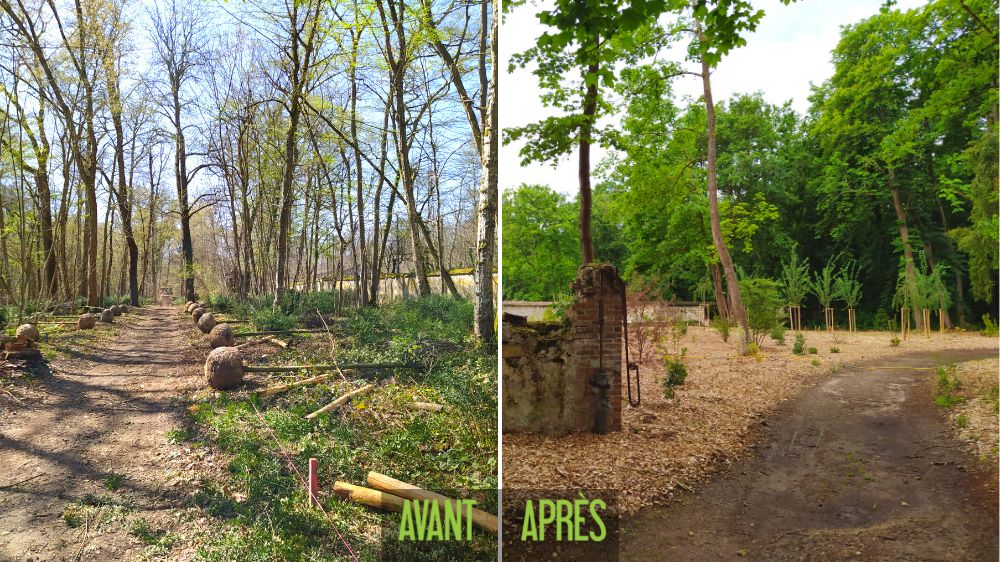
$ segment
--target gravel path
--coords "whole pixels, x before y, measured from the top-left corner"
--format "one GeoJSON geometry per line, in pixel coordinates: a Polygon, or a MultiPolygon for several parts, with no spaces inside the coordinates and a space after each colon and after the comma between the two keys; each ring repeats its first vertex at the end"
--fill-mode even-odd
{"type": "Polygon", "coordinates": [[[959,561],[997,560],[997,481],[982,472],[952,436],[932,401],[934,366],[996,355],[996,349],[911,354],[839,371],[791,402],[763,425],[764,439],[753,457],[740,463],[702,489],[670,507],[646,509],[624,523],[621,560],[886,560],[959,561]]]}
{"type": "Polygon", "coordinates": [[[178,468],[177,446],[168,443],[167,432],[184,424],[183,408],[173,400],[183,392],[200,387],[198,361],[189,344],[190,328],[181,324],[175,308],[143,308],[116,319],[114,326],[99,325],[96,341],[90,334],[64,351],[64,357],[50,363],[51,373],[41,378],[41,398],[5,412],[0,419],[0,545],[0,560],[116,560],[137,558],[145,546],[120,522],[141,517],[162,528],[184,501],[185,490],[170,481],[172,469],[178,468]],[[65,513],[77,513],[76,526],[68,524],[65,513]]]}

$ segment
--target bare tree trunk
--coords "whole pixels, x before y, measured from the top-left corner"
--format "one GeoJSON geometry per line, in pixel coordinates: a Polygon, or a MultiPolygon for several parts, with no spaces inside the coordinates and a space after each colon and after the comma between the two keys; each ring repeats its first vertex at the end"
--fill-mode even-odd
{"type": "MultiPolygon", "coordinates": [[[[702,53],[701,64],[704,102],[706,109],[708,196],[712,237],[726,278],[731,307],[730,312],[740,324],[743,334],[741,350],[746,353],[752,337],[748,323],[747,314],[742,302],[738,281],[731,256],[722,235],[718,201],[716,142],[716,119],[711,87],[710,74],[711,69],[702,53]]],[[[704,45],[705,37],[699,23],[697,31],[699,41],[704,45]]]]}
{"type": "Polygon", "coordinates": [[[497,339],[494,326],[496,322],[493,286],[493,265],[495,261],[497,211],[498,205],[498,62],[498,36],[499,2],[493,0],[493,12],[490,30],[490,46],[492,74],[489,84],[489,91],[483,141],[483,173],[477,210],[477,230],[475,279],[476,291],[474,322],[475,335],[482,343],[489,344],[497,339]]]}

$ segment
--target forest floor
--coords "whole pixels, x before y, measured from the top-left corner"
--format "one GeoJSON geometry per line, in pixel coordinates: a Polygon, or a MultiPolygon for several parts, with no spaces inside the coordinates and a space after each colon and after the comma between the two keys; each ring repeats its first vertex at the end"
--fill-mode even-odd
{"type": "Polygon", "coordinates": [[[181,393],[202,387],[199,356],[191,353],[187,326],[181,325],[174,308],[144,308],[119,317],[110,325],[100,323],[94,331],[66,333],[44,347],[53,358],[48,364],[38,363],[16,380],[0,398],[0,513],[0,559],[25,561],[62,560],[121,560],[141,558],[149,545],[168,540],[195,525],[185,499],[193,489],[193,463],[204,460],[204,453],[172,443],[168,431],[184,424],[184,408],[176,399],[181,393]]]}
{"type": "MultiPolygon", "coordinates": [[[[617,491],[616,503],[627,518],[641,509],[669,504],[706,485],[714,475],[752,455],[755,447],[781,407],[797,401],[804,392],[844,369],[878,360],[898,361],[901,366],[916,353],[987,349],[981,356],[997,353],[997,339],[970,333],[915,335],[895,346],[891,345],[892,335],[886,332],[805,332],[805,354],[793,355],[793,335],[790,331],[783,346],[768,339],[756,358],[740,356],[735,334],[726,343],[714,329],[692,327],[674,341],[665,336],[641,365],[642,401],[640,407],[624,406],[622,431],[600,436],[585,432],[565,435],[505,434],[503,439],[504,487],[523,490],[595,489],[617,491]],[[676,387],[676,398],[664,397],[662,356],[667,352],[677,355],[684,351],[687,374],[685,385],[676,387]]],[[[934,371],[922,371],[927,381],[934,381],[934,371]]]]}
{"type": "Polygon", "coordinates": [[[671,506],[646,509],[623,523],[622,560],[703,560],[707,559],[804,560],[930,560],[969,561],[994,559],[997,551],[997,482],[995,472],[970,455],[953,435],[935,403],[934,371],[937,366],[996,354],[996,349],[970,350],[966,349],[901,355],[841,370],[806,391],[769,420],[761,443],[750,458],[731,467],[701,490],[684,496],[671,506]]]}

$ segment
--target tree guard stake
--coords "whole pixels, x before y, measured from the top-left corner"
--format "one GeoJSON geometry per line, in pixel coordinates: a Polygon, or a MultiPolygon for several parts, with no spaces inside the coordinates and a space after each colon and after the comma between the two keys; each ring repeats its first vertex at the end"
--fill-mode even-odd
{"type": "Polygon", "coordinates": [[[316,458],[309,458],[308,481],[308,506],[311,507],[318,504],[318,483],[317,468],[318,462],[316,458]]]}

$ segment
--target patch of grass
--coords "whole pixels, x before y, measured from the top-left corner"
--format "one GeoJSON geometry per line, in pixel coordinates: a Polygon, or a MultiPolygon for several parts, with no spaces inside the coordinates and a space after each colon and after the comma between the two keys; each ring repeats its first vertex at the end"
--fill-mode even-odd
{"type": "Polygon", "coordinates": [[[956,416],[955,422],[956,426],[965,429],[968,425],[968,420],[967,416],[963,415],[956,416]]]}
{"type": "Polygon", "coordinates": [[[963,402],[964,398],[954,393],[961,388],[961,383],[955,375],[955,369],[954,364],[946,367],[939,367],[937,370],[937,376],[936,391],[934,401],[939,407],[949,408],[963,402]]]}
{"type": "Polygon", "coordinates": [[[829,349],[830,353],[835,354],[840,353],[840,348],[836,346],[834,346],[829,349]]]}
{"type": "Polygon", "coordinates": [[[717,331],[722,338],[724,342],[728,342],[730,336],[732,325],[728,319],[716,316],[718,317],[712,319],[710,323],[711,327],[717,331]]]}
{"type": "Polygon", "coordinates": [[[818,354],[818,349],[814,347],[809,347],[808,349],[808,353],[811,354],[818,354]]]}
{"type": "Polygon", "coordinates": [[[892,347],[897,347],[900,345],[901,341],[898,337],[893,337],[890,341],[891,348],[892,347]]]}
{"type": "Polygon", "coordinates": [[[815,359],[811,361],[812,366],[817,366],[817,367],[821,365],[821,361],[815,359]]]}
{"type": "Polygon", "coordinates": [[[192,440],[194,436],[194,433],[192,429],[188,427],[182,427],[170,430],[166,434],[169,442],[175,444],[192,440]]]}
{"type": "Polygon", "coordinates": [[[147,546],[157,547],[164,550],[169,550],[176,542],[178,538],[174,535],[169,533],[163,529],[153,529],[144,518],[138,518],[132,522],[129,532],[147,546]]]}
{"type": "Polygon", "coordinates": [[[994,414],[1000,414],[1000,386],[994,384],[983,398],[986,403],[991,405],[994,414]]]}
{"type": "Polygon", "coordinates": [[[111,473],[105,478],[104,483],[104,487],[108,490],[113,492],[118,490],[123,485],[125,480],[125,476],[121,474],[115,473],[111,473]]]}

